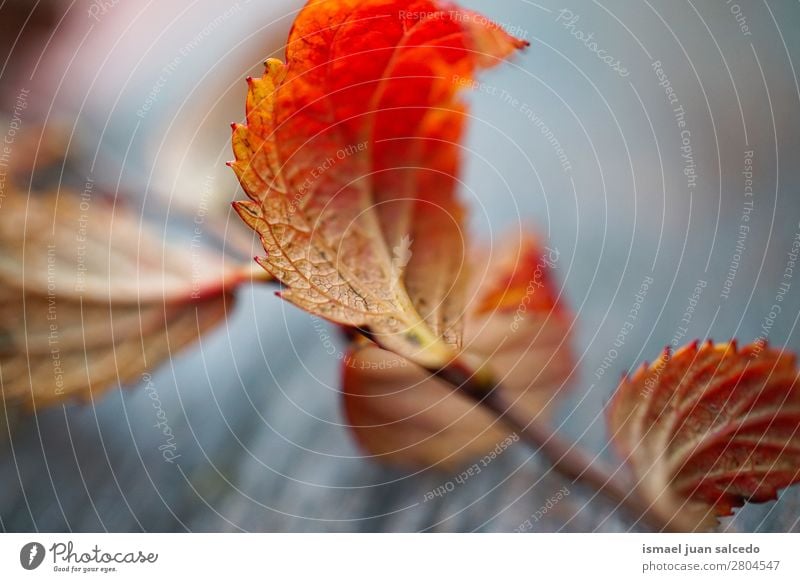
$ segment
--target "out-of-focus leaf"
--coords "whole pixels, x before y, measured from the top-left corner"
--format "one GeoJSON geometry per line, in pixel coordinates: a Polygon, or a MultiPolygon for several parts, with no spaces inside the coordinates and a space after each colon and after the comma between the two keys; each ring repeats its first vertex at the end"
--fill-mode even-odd
{"type": "Polygon", "coordinates": [[[645,365],[621,383],[612,401],[609,418],[613,439],[627,459],[638,481],[638,489],[667,520],[686,530],[703,530],[716,526],[717,517],[731,515],[733,510],[748,501],[763,502],[775,499],[779,490],[800,480],[800,387],[795,356],[758,344],[739,349],[735,342],[715,345],[709,342],[701,346],[695,343],[672,354],[668,349],[652,366],[645,365]]]}
{"type": "Polygon", "coordinates": [[[162,241],[124,208],[114,208],[108,200],[62,190],[59,194],[21,193],[13,189],[2,201],[0,211],[0,383],[3,398],[9,406],[40,407],[75,398],[86,400],[117,384],[137,381],[141,372],[154,367],[224,318],[237,286],[251,277],[241,266],[227,265],[201,248],[178,249],[162,241]]]}
{"type": "MultiPolygon", "coordinates": [[[[546,419],[558,393],[566,387],[574,362],[569,343],[570,318],[559,304],[551,270],[558,258],[556,253],[541,248],[534,239],[528,237],[499,248],[490,260],[478,260],[470,286],[475,295],[466,321],[464,348],[487,362],[493,376],[500,380],[509,400],[532,421],[546,419]]],[[[353,348],[345,362],[343,387],[345,411],[352,430],[366,450],[380,460],[413,467],[437,466],[451,469],[493,449],[509,435],[510,429],[474,401],[408,360],[372,345],[361,345],[353,348]]]]}
{"type": "Polygon", "coordinates": [[[457,95],[480,69],[494,66],[524,45],[481,16],[430,0],[345,0],[338,2],[310,1],[297,17],[287,45],[287,65],[270,59],[262,79],[251,79],[247,105],[247,125],[234,125],[233,145],[236,161],[231,163],[251,201],[235,204],[240,215],[261,237],[267,254],[258,262],[286,286],[281,296],[302,308],[337,323],[366,330],[380,345],[430,369],[440,369],[452,361],[462,340],[465,273],[464,211],[455,195],[460,143],[465,123],[465,106],[457,95]]]}

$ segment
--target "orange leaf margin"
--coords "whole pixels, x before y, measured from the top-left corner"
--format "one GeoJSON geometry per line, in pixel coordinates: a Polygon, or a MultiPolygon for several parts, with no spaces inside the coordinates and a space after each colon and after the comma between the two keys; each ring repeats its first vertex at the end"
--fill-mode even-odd
{"type": "Polygon", "coordinates": [[[466,108],[457,96],[479,70],[496,65],[528,43],[509,36],[500,27],[473,13],[430,0],[352,0],[334,1],[309,1],[295,20],[287,45],[287,65],[271,58],[261,79],[249,79],[246,125],[234,125],[232,143],[236,160],[231,164],[250,200],[234,204],[242,219],[259,234],[267,254],[258,262],[285,286],[280,296],[303,309],[337,323],[363,329],[380,345],[432,370],[442,368],[455,357],[462,338],[467,259],[463,223],[464,211],[455,194],[466,108]],[[398,248],[408,261],[397,261],[398,248]]]}

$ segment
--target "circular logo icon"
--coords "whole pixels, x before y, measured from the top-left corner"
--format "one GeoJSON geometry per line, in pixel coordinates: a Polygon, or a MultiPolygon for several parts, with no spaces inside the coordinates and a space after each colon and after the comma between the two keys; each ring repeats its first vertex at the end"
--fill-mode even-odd
{"type": "Polygon", "coordinates": [[[40,566],[45,557],[45,549],[43,545],[37,542],[30,542],[23,546],[20,552],[20,562],[23,568],[27,570],[33,570],[40,566]]]}

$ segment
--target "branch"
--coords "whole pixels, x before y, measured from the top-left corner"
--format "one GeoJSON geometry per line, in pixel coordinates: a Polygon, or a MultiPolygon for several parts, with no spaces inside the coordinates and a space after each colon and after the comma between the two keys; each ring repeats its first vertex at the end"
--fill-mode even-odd
{"type": "Polygon", "coordinates": [[[618,471],[613,471],[582,450],[559,436],[549,427],[538,421],[523,417],[505,397],[502,385],[496,384],[488,389],[485,380],[474,381],[475,376],[468,375],[463,365],[438,371],[437,375],[457,389],[469,396],[501,419],[544,457],[558,473],[575,483],[587,485],[630,514],[633,518],[646,524],[655,531],[666,532],[680,532],[685,531],[660,514],[638,494],[634,485],[620,475],[618,471]]]}

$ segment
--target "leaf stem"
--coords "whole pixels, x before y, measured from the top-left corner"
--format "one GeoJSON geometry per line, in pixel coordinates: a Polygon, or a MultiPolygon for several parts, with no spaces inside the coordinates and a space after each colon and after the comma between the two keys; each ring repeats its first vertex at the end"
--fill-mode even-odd
{"type": "MultiPolygon", "coordinates": [[[[554,470],[574,483],[580,483],[588,486],[630,514],[635,520],[658,532],[683,532],[677,521],[663,515],[640,495],[635,484],[620,469],[612,470],[577,446],[564,439],[543,422],[523,415],[506,396],[507,392],[500,383],[496,382],[487,368],[463,354],[440,369],[431,371],[455,389],[470,397],[491,412],[513,430],[530,446],[549,462],[554,470]]],[[[375,340],[368,332],[360,330],[368,339],[375,340]]]]}
{"type": "Polygon", "coordinates": [[[438,375],[478,402],[504,422],[551,464],[553,469],[574,483],[587,485],[627,512],[635,519],[656,531],[665,532],[675,532],[682,531],[673,520],[666,519],[639,495],[634,484],[617,470],[612,470],[577,446],[564,439],[551,428],[540,421],[523,417],[517,408],[506,397],[501,384],[487,391],[482,383],[474,384],[470,380],[464,381],[462,374],[450,374],[443,372],[438,375]]]}

